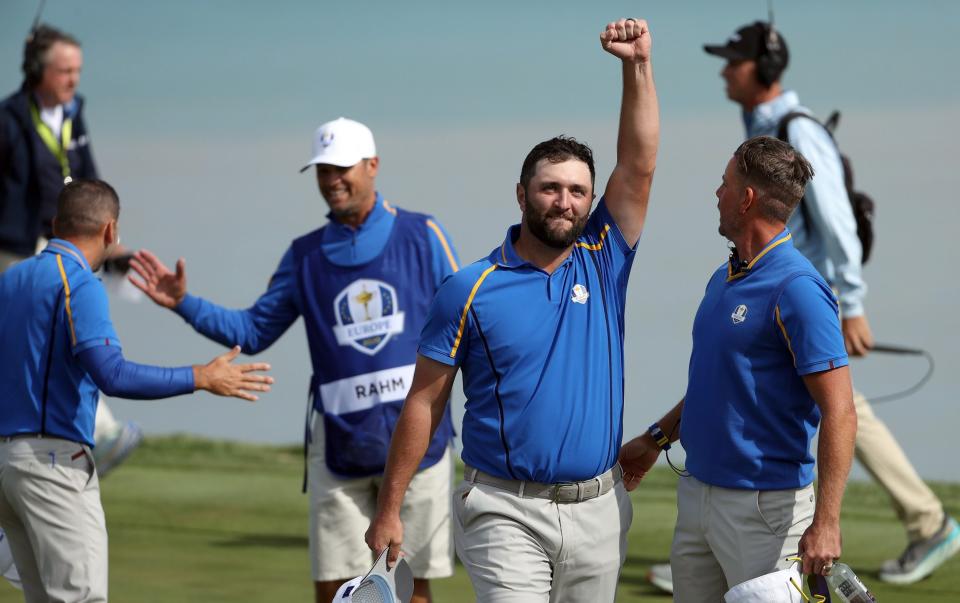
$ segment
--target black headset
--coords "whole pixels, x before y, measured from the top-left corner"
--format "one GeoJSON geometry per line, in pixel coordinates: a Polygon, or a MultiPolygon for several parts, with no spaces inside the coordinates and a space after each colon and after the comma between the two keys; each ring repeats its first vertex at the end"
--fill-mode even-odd
{"type": "Polygon", "coordinates": [[[23,60],[21,68],[28,88],[34,88],[42,81],[45,68],[47,55],[50,49],[58,42],[79,46],[79,42],[72,36],[51,26],[35,21],[24,42],[23,60]]]}
{"type": "Polygon", "coordinates": [[[771,17],[771,22],[764,24],[765,33],[762,38],[762,44],[761,51],[756,60],[757,67],[756,72],[759,82],[764,86],[769,87],[778,80],[787,66],[788,58],[785,43],[775,28],[771,17]]]}

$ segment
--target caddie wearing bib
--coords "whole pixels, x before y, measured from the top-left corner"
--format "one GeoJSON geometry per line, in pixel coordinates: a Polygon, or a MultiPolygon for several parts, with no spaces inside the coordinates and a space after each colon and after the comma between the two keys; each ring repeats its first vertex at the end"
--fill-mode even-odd
{"type": "Polygon", "coordinates": [[[414,381],[393,440],[377,516],[367,533],[367,543],[378,552],[389,546],[392,561],[416,533],[403,519],[404,491],[428,450],[431,434],[440,430],[456,372],[462,368],[466,407],[463,429],[464,481],[454,494],[454,532],[458,555],[467,569],[479,602],[611,602],[615,597],[619,573],[626,554],[626,535],[633,511],[616,460],[622,433],[625,290],[646,214],[659,140],[658,108],[651,65],[651,35],[644,20],[624,19],[608,24],[600,36],[602,48],[619,59],[623,90],[616,166],[593,212],[595,168],[590,148],[562,135],[534,146],[524,161],[515,195],[523,217],[488,256],[466,267],[441,285],[421,337],[414,381]]]}
{"type": "MultiPolygon", "coordinates": [[[[139,253],[132,264],[143,280],[131,280],[158,304],[173,309],[202,334],[225,345],[241,344],[246,353],[256,354],[272,345],[298,317],[303,317],[313,365],[307,428],[307,485],[310,496],[310,548],[317,603],[328,603],[344,581],[367,572],[373,559],[363,540],[363,532],[374,513],[390,439],[413,376],[418,337],[435,292],[443,280],[458,269],[458,259],[447,234],[432,217],[391,206],[374,188],[379,163],[371,131],[361,123],[340,117],[317,128],[311,160],[305,169],[315,166],[320,191],[330,208],[328,224],[293,241],[263,295],[247,310],[229,310],[187,293],[184,260],[179,260],[174,273],[148,251],[139,253]]],[[[453,428],[449,412],[445,414],[410,487],[403,517],[415,527],[404,551],[415,578],[414,602],[429,601],[429,579],[453,575],[449,496],[452,477],[451,443],[453,428]]]]}

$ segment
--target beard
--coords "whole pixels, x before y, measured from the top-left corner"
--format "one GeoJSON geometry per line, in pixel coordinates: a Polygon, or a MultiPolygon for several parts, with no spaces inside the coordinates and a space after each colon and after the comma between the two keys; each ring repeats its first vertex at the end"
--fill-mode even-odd
{"type": "Polygon", "coordinates": [[[528,208],[524,213],[523,218],[532,234],[545,245],[557,249],[565,249],[571,246],[582,233],[589,218],[589,214],[581,217],[574,215],[571,221],[557,220],[562,214],[553,213],[549,210],[541,213],[532,208],[528,208]],[[565,224],[566,228],[558,225],[565,224]]]}

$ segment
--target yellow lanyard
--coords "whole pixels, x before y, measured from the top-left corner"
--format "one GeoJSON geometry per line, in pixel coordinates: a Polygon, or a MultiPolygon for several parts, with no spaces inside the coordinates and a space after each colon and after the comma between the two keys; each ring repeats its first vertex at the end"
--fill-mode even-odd
{"type": "Polygon", "coordinates": [[[30,106],[31,115],[36,131],[45,145],[56,158],[61,165],[61,169],[65,184],[71,181],[69,161],[67,151],[72,135],[72,119],[66,117],[63,121],[61,131],[61,141],[57,140],[51,128],[41,120],[37,106],[31,103],[30,106]]]}

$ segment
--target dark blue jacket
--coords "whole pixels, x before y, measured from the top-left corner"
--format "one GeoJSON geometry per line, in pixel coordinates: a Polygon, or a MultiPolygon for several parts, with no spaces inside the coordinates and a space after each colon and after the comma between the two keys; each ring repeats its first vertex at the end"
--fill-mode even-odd
{"type": "MultiPolygon", "coordinates": [[[[52,238],[52,219],[55,213],[57,197],[63,186],[62,171],[57,159],[47,148],[37,134],[30,115],[30,92],[23,88],[3,100],[0,106],[0,250],[24,256],[34,255],[38,237],[52,238]]],[[[68,148],[68,158],[73,179],[97,178],[97,174],[82,113],[83,100],[78,95],[65,112],[73,121],[71,142],[68,148]]]]}

